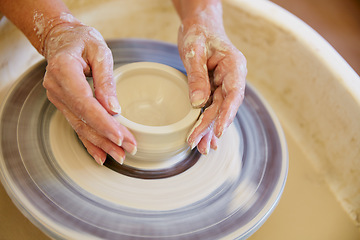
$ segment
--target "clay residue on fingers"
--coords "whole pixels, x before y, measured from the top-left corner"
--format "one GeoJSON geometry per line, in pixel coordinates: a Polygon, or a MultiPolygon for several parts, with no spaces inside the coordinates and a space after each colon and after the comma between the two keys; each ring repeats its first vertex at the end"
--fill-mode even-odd
{"type": "Polygon", "coordinates": [[[206,39],[202,37],[203,33],[197,29],[197,25],[192,25],[187,31],[184,36],[183,49],[183,62],[187,70],[190,70],[192,66],[190,63],[196,55],[196,50],[200,48],[205,48],[205,40],[201,42],[201,39],[206,39]]]}
{"type": "Polygon", "coordinates": [[[195,140],[191,141],[191,139],[190,139],[192,135],[195,130],[202,122],[204,116],[203,115],[202,113],[199,118],[196,122],[192,129],[191,129],[189,133],[186,141],[188,142],[192,150],[193,149],[194,149],[197,144],[195,140]]]}
{"type": "Polygon", "coordinates": [[[47,37],[53,28],[58,25],[65,23],[74,23],[81,24],[74,16],[69,13],[65,12],[61,12],[60,15],[50,18],[46,18],[43,13],[40,12],[35,10],[33,14],[33,23],[34,27],[33,30],[39,41],[39,45],[36,49],[43,55],[45,55],[45,44],[47,37]]]}
{"type": "Polygon", "coordinates": [[[190,96],[192,106],[196,108],[202,107],[206,102],[207,101],[207,97],[204,92],[205,91],[200,90],[196,90],[192,92],[190,96]]]}
{"type": "Polygon", "coordinates": [[[223,57],[225,57],[225,52],[229,52],[230,50],[229,44],[225,41],[223,36],[220,36],[214,35],[213,34],[209,36],[209,39],[206,44],[206,53],[208,57],[209,58],[215,54],[215,53],[223,57]]]}
{"type": "Polygon", "coordinates": [[[108,47],[105,45],[99,45],[97,48],[97,50],[95,54],[95,60],[98,62],[103,62],[104,60],[111,61],[112,59],[111,51],[108,51],[108,47]]]}
{"type": "Polygon", "coordinates": [[[192,48],[190,51],[185,54],[185,59],[189,60],[187,59],[192,58],[195,56],[195,52],[192,48]]]}
{"type": "Polygon", "coordinates": [[[111,98],[110,96],[108,102],[110,110],[117,114],[121,114],[121,107],[118,102],[117,98],[115,96],[111,96],[111,98]]]}
{"type": "Polygon", "coordinates": [[[95,29],[96,28],[91,28],[88,33],[89,33],[89,35],[93,37],[99,41],[104,41],[104,39],[100,32],[95,29]]]}
{"type": "MultiPolygon", "coordinates": [[[[200,81],[202,76],[202,72],[209,75],[209,79],[213,94],[217,92],[219,101],[216,115],[209,123],[211,127],[204,125],[203,118],[204,113],[212,107],[216,100],[209,100],[210,106],[205,110],[188,135],[187,141],[192,149],[201,141],[201,145],[203,152],[209,152],[205,149],[213,148],[217,148],[217,141],[232,121],[242,100],[244,93],[246,70],[246,60],[244,64],[238,50],[231,42],[227,36],[223,27],[222,18],[217,18],[222,12],[221,2],[215,5],[210,4],[203,9],[197,16],[195,23],[189,21],[190,25],[181,26],[179,31],[183,36],[182,57],[184,65],[188,73],[194,73],[190,80],[189,74],[189,85],[200,81]],[[205,147],[204,136],[210,131],[214,131],[210,140],[206,142],[207,146],[205,147]],[[200,66],[195,61],[199,59],[205,59],[205,65],[202,61],[200,66]],[[223,114],[220,112],[222,107],[224,110],[223,114]],[[227,99],[226,103],[221,101],[227,99]]],[[[197,84],[198,88],[193,90],[190,94],[190,98],[193,106],[202,106],[203,102],[201,93],[203,88],[201,84],[197,84]]]]}

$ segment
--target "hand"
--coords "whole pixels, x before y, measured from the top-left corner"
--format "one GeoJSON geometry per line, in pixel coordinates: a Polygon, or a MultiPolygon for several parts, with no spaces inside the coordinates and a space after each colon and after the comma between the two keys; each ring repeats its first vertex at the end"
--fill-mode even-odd
{"type": "Polygon", "coordinates": [[[192,149],[197,146],[200,153],[205,154],[209,152],[210,148],[217,149],[217,141],[222,135],[224,131],[232,122],[244,97],[245,84],[245,80],[247,72],[246,65],[246,60],[242,53],[234,47],[226,35],[223,27],[222,18],[221,4],[216,6],[209,7],[203,11],[186,18],[182,20],[182,24],[179,30],[178,44],[180,56],[187,72],[188,78],[190,101],[194,107],[202,107],[207,106],[197,122],[190,132],[187,140],[192,149]]]}
{"type": "Polygon", "coordinates": [[[111,115],[118,114],[121,110],[116,95],[116,88],[113,77],[113,58],[110,50],[99,32],[92,28],[84,25],[73,19],[73,20],[55,25],[48,33],[44,42],[43,52],[48,62],[47,70],[44,78],[43,85],[47,90],[48,99],[61,111],[76,132],[91,156],[95,159],[98,164],[102,165],[106,159],[106,153],[108,153],[117,161],[122,164],[125,158],[125,154],[124,150],[135,155],[137,145],[134,137],[126,128],[118,123],[111,115]],[[94,92],[85,78],[91,74],[93,78],[94,88],[94,92]]]}

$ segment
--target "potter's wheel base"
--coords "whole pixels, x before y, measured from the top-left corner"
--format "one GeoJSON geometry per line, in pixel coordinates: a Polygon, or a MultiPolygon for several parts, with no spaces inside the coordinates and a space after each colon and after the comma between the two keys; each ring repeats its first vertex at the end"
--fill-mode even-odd
{"type": "MultiPolygon", "coordinates": [[[[278,120],[266,103],[250,85],[247,86],[244,101],[232,124],[222,137],[217,151],[212,151],[206,156],[201,156],[195,149],[187,159],[179,162],[185,167],[179,172],[171,173],[172,168],[168,167],[156,169],[136,168],[125,165],[121,166],[108,159],[105,166],[99,166],[87,153],[74,135],[74,131],[47,99],[42,83],[46,65],[43,61],[31,69],[17,82],[8,94],[1,109],[0,130],[0,154],[1,180],[8,194],[23,213],[38,227],[52,238],[57,239],[153,239],[171,240],[176,239],[241,239],[249,237],[270,215],[280,198],[286,179],[288,163],[286,142],[278,120]]],[[[108,41],[109,46],[113,52],[115,67],[132,62],[149,61],[163,63],[185,72],[176,45],[160,42],[144,40],[125,40],[108,41]]]]}

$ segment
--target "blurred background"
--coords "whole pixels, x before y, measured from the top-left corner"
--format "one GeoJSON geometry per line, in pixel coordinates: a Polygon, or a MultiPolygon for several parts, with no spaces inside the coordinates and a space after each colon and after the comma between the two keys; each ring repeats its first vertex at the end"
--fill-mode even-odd
{"type": "Polygon", "coordinates": [[[300,18],[314,29],[330,43],[351,66],[356,71],[359,76],[360,74],[360,0],[271,0],[274,2],[300,18]]]}

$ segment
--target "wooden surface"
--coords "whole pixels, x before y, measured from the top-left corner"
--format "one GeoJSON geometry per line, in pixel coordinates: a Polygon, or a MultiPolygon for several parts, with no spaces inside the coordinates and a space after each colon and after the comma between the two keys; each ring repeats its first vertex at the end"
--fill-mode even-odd
{"type": "Polygon", "coordinates": [[[289,11],[304,21],[314,29],[331,44],[360,76],[360,0],[273,0],[273,2],[289,11]]]}

